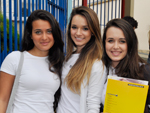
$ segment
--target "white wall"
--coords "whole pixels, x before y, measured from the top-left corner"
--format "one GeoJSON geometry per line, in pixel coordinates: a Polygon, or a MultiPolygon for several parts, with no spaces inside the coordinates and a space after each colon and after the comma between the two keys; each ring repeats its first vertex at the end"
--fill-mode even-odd
{"type": "Polygon", "coordinates": [[[134,9],[133,16],[138,22],[138,28],[135,30],[139,41],[139,50],[149,50],[149,46],[148,42],[149,38],[150,24],[150,0],[134,0],[134,9]]]}

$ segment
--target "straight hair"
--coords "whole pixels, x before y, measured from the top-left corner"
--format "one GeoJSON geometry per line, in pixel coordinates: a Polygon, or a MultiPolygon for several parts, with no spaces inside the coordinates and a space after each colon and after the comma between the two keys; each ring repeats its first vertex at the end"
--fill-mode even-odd
{"type": "Polygon", "coordinates": [[[99,22],[97,15],[92,9],[87,7],[81,6],[80,7],[74,8],[71,14],[70,21],[68,26],[67,35],[67,53],[65,61],[68,61],[71,56],[73,53],[76,46],[71,37],[71,33],[70,32],[72,20],[75,15],[80,15],[86,18],[88,26],[91,32],[92,33],[91,38],[88,43],[84,46],[80,53],[79,57],[76,62],[70,70],[65,80],[66,80],[68,88],[73,92],[79,94],[81,89],[81,84],[82,84],[84,79],[87,79],[87,84],[83,84],[86,85],[87,85],[89,81],[90,76],[92,68],[93,65],[96,60],[101,60],[102,58],[103,50],[101,36],[99,22]]]}

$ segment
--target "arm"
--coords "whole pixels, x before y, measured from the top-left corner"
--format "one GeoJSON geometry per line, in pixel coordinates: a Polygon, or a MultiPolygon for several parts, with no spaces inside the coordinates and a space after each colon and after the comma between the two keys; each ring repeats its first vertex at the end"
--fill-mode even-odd
{"type": "Polygon", "coordinates": [[[87,104],[88,110],[87,108],[88,113],[99,113],[101,100],[102,91],[103,89],[104,83],[106,79],[106,70],[105,66],[103,66],[102,62],[98,61],[96,62],[95,62],[92,68],[91,76],[89,82],[88,89],[87,100],[86,98],[87,102],[87,104]]]}
{"type": "Polygon", "coordinates": [[[1,66],[0,73],[0,113],[5,113],[6,111],[6,110],[8,103],[11,92],[15,77],[16,71],[17,67],[18,69],[18,64],[20,56],[20,52],[18,51],[14,51],[16,52],[13,52],[6,56],[6,57],[3,62],[1,66]]]}
{"type": "Polygon", "coordinates": [[[15,76],[11,75],[1,71],[0,74],[0,113],[5,113],[7,108],[8,103],[12,88],[15,76]]]}

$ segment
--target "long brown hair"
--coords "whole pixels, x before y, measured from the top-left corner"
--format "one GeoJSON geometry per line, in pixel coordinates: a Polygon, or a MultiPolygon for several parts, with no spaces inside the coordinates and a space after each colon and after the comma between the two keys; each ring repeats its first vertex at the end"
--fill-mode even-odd
{"type": "Polygon", "coordinates": [[[112,61],[106,53],[105,43],[107,30],[111,27],[115,27],[120,28],[123,32],[127,43],[128,51],[127,49],[127,54],[119,63],[115,68],[116,70],[116,74],[119,76],[131,78],[140,79],[144,79],[143,75],[144,65],[141,64],[146,64],[146,63],[138,54],[138,40],[136,35],[134,31],[132,26],[129,23],[122,19],[113,19],[108,22],[105,28],[103,36],[103,44],[104,50],[103,59],[107,69],[108,72],[111,65],[112,61]]]}
{"type": "Polygon", "coordinates": [[[78,59],[74,65],[70,70],[65,80],[66,80],[68,88],[72,91],[79,94],[80,92],[81,84],[82,84],[84,79],[87,77],[87,83],[89,82],[89,78],[90,78],[91,71],[93,64],[97,59],[100,60],[102,59],[103,50],[101,36],[100,32],[100,28],[98,18],[96,13],[91,9],[87,7],[81,6],[74,9],[73,10],[71,14],[70,21],[69,26],[68,24],[67,39],[67,49],[66,62],[70,58],[73,52],[74,48],[76,46],[71,37],[70,33],[72,18],[76,15],[81,15],[85,17],[87,21],[88,25],[88,26],[90,30],[93,35],[91,35],[91,39],[90,40],[84,47],[81,51],[81,52],[78,59]]]}

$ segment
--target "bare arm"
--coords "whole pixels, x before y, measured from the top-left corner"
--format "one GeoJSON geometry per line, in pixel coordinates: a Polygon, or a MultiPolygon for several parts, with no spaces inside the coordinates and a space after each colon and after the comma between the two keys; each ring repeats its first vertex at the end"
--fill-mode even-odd
{"type": "Polygon", "coordinates": [[[0,113],[5,113],[6,111],[6,110],[8,103],[12,88],[14,81],[15,76],[8,74],[4,72],[0,71],[0,113]]]}

